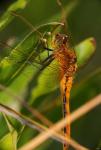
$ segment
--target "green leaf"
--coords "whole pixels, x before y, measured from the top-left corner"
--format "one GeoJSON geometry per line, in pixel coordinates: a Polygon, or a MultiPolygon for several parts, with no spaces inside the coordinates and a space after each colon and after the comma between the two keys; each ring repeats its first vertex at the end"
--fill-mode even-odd
{"type": "MultiPolygon", "coordinates": [[[[31,32],[27,34],[24,38],[11,52],[8,57],[3,58],[0,64],[0,74],[1,78],[0,79],[0,83],[5,84],[10,84],[11,81],[14,80],[14,79],[28,64],[32,64],[32,68],[34,65],[32,63],[36,58],[44,49],[42,49],[42,43],[38,42],[40,41],[39,35],[35,32],[31,31],[31,32]]],[[[60,25],[61,24],[57,22],[53,22],[53,23],[44,24],[39,26],[35,31],[38,29],[39,31],[39,29],[44,31],[45,28],[46,32],[48,30],[49,32],[51,28],[56,26],[56,27],[60,25]]],[[[47,53],[46,49],[45,52],[46,53],[47,53]]]]}
{"type": "Polygon", "coordinates": [[[30,57],[33,46],[34,48],[33,44],[34,45],[36,41],[35,42],[35,37],[33,37],[33,34],[29,34],[27,39],[27,35],[25,39],[24,38],[24,42],[22,41],[11,53],[8,57],[6,57],[1,61],[0,66],[0,73],[2,78],[0,80],[1,83],[5,83],[8,84],[6,83],[17,75],[15,74],[17,74],[24,68],[26,64],[26,60],[30,57]]]}
{"type": "Polygon", "coordinates": [[[5,135],[0,141],[0,149],[3,150],[17,150],[16,145],[17,147],[17,132],[15,131],[14,130],[11,134],[11,132],[5,135]]]}
{"type": "Polygon", "coordinates": [[[0,141],[0,149],[5,150],[16,150],[17,144],[17,136],[18,136],[17,132],[11,123],[8,117],[4,114],[3,115],[6,122],[6,126],[7,125],[10,132],[3,137],[0,141]]]}
{"type": "Polygon", "coordinates": [[[84,41],[80,43],[75,47],[77,56],[77,63],[78,67],[82,67],[84,64],[88,62],[88,61],[94,53],[96,48],[96,42],[94,38],[92,37],[89,38],[84,41]]]}
{"type": "Polygon", "coordinates": [[[0,31],[6,27],[12,20],[12,19],[15,17],[11,15],[11,11],[16,11],[22,9],[24,9],[29,1],[30,0],[19,0],[15,2],[11,5],[10,6],[0,19],[0,31]]]}

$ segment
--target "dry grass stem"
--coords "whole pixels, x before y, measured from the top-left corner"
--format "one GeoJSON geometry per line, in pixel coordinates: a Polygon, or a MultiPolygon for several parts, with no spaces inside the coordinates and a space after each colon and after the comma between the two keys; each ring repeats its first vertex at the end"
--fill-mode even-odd
{"type": "MultiPolygon", "coordinates": [[[[40,132],[45,131],[47,131],[48,128],[31,119],[28,118],[20,113],[17,112],[9,107],[2,104],[0,104],[0,112],[4,113],[15,118],[16,119],[24,125],[26,125],[31,128],[34,129],[35,129],[40,132]]],[[[64,136],[61,135],[61,136],[58,134],[56,134],[52,136],[52,138],[62,143],[67,142],[64,137],[64,136]]]]}
{"type": "Polygon", "coordinates": [[[19,149],[21,150],[29,150],[34,149],[50,137],[55,134],[55,132],[59,131],[61,129],[68,124],[69,121],[72,123],[74,121],[90,111],[90,110],[94,108],[100,104],[101,104],[101,94],[100,94],[94,98],[79,108],[70,115],[70,120],[68,120],[68,117],[65,117],[67,118],[61,120],[53,126],[51,127],[46,131],[40,134],[35,138],[30,141],[26,144],[19,149]]]}
{"type": "MultiPolygon", "coordinates": [[[[26,117],[12,109],[4,105],[0,104],[0,110],[1,112],[11,116],[15,118],[23,124],[29,126],[29,127],[37,130],[41,132],[43,131],[47,131],[47,128],[32,120],[26,117]]],[[[66,138],[62,135],[58,135],[60,134],[56,133],[51,137],[54,139],[58,141],[63,143],[66,142],[70,143],[70,145],[71,145],[75,148],[79,147],[79,148],[83,147],[76,142],[71,139],[64,139],[66,138]]],[[[87,150],[85,149],[79,149],[82,150],[87,150]]]]}

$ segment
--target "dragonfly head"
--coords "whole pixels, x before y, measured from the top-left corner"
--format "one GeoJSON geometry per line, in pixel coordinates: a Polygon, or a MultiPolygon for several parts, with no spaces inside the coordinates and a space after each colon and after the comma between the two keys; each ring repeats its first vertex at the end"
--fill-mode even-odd
{"type": "Polygon", "coordinates": [[[56,47],[60,47],[64,45],[65,47],[67,45],[69,41],[69,37],[67,35],[63,34],[61,34],[57,33],[54,38],[54,44],[56,47]]]}

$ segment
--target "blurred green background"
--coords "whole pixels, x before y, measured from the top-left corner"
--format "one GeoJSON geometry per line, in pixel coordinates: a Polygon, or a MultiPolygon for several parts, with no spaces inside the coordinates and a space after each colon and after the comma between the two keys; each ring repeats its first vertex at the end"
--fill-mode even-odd
{"type": "MultiPolygon", "coordinates": [[[[68,27],[68,31],[72,37],[73,44],[75,45],[85,39],[89,37],[95,37],[97,47],[94,55],[88,63],[82,68],[78,72],[76,76],[73,89],[71,95],[71,111],[77,108],[101,92],[101,68],[100,70],[101,62],[101,44],[100,40],[101,34],[101,0],[62,0],[63,7],[67,9],[68,18],[67,16],[68,27]]],[[[93,150],[96,150],[99,146],[101,138],[101,121],[100,117],[101,111],[101,107],[99,106],[89,113],[77,121],[72,125],[72,134],[71,132],[72,137],[80,143],[93,150]]],[[[60,21],[61,17],[61,9],[57,4],[56,0],[29,0],[25,8],[17,11],[20,13],[30,22],[35,26],[52,21],[60,21]]],[[[50,120],[53,122],[55,122],[60,119],[62,115],[61,110],[60,99],[58,99],[59,94],[58,89],[47,94],[37,97],[34,103],[33,102],[33,107],[35,107],[41,112],[50,120]],[[41,109],[51,104],[55,100],[56,106],[52,108],[45,108],[47,110],[41,109]]],[[[10,38],[15,37],[15,44],[19,42],[25,34],[31,30],[22,22],[17,18],[13,18],[15,19],[2,30],[0,32],[0,41],[9,41],[10,38]]],[[[62,145],[57,142],[52,140],[48,140],[48,141],[41,145],[37,150],[62,150],[62,145]]],[[[25,143],[34,136],[37,132],[32,132],[32,130],[26,127],[24,132],[22,133],[21,138],[18,143],[18,147],[19,146],[25,143]]],[[[12,84],[10,88],[14,90],[19,95],[23,97],[22,91],[26,90],[26,86],[21,92],[21,88],[24,88],[24,84],[19,90],[19,84],[20,82],[18,78],[12,84]]],[[[12,4],[13,0],[8,2],[7,0],[0,2],[0,15],[6,12],[6,9],[12,4]]],[[[8,131],[4,120],[1,116],[0,121],[0,128],[2,128],[2,132],[0,134],[1,139],[8,131]]],[[[1,96],[1,102],[5,101],[5,105],[10,98],[6,96],[1,96]]],[[[0,58],[7,56],[8,53],[3,53],[3,49],[0,45],[0,50],[1,54],[0,58]]],[[[17,110],[19,106],[16,101],[14,106],[17,110]]],[[[21,109],[22,112],[28,115],[26,111],[21,109]]],[[[16,130],[18,130],[16,125],[21,126],[15,123],[16,130]]],[[[33,94],[29,98],[32,100],[33,94]]],[[[24,95],[24,99],[29,96],[24,95]]],[[[0,150],[3,150],[2,146],[0,150]]],[[[27,80],[24,78],[22,82],[24,82],[24,79],[27,80]]]]}

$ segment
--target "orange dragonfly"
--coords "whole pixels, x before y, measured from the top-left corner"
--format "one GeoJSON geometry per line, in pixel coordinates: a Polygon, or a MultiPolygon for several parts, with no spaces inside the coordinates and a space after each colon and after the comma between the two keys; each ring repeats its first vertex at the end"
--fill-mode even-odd
{"type": "MultiPolygon", "coordinates": [[[[53,58],[56,59],[59,65],[59,67],[61,79],[60,85],[62,98],[63,108],[63,115],[64,117],[68,116],[69,118],[70,112],[69,103],[70,93],[72,85],[73,77],[75,73],[77,68],[77,63],[76,65],[77,59],[76,54],[74,50],[70,48],[69,44],[69,40],[67,35],[57,33],[55,36],[55,37],[52,43],[53,45],[54,50],[53,53],[53,58]]],[[[70,136],[70,124],[68,124],[64,129],[64,136],[69,138],[70,136]]],[[[69,145],[68,144],[64,144],[64,150],[67,150],[69,145]]]]}

